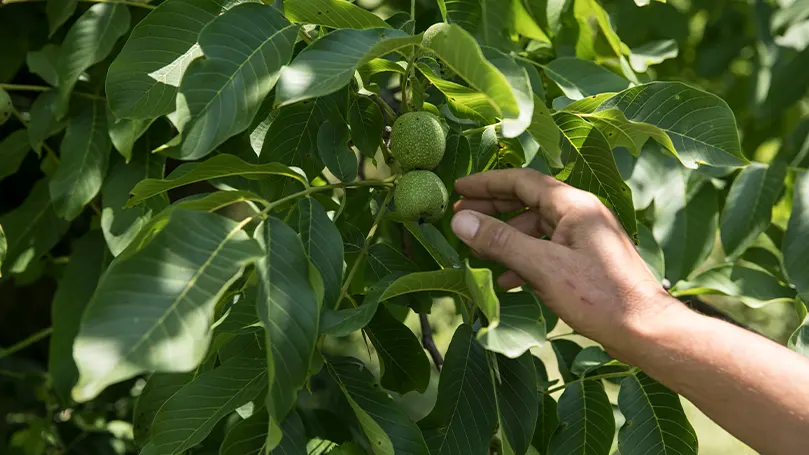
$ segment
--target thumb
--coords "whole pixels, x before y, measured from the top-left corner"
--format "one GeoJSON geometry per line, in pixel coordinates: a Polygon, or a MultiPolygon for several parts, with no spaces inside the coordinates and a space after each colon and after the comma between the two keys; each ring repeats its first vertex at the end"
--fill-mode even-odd
{"type": "Polygon", "coordinates": [[[543,252],[546,248],[547,241],[536,239],[497,219],[471,210],[464,210],[457,213],[452,220],[452,229],[461,240],[482,257],[500,262],[529,282],[541,281],[546,263],[543,259],[543,252]]]}

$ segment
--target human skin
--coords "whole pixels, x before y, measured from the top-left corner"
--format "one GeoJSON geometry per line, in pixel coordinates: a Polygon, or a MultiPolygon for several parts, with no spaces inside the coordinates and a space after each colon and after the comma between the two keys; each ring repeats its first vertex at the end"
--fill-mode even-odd
{"type": "Polygon", "coordinates": [[[531,169],[512,169],[479,173],[456,181],[455,189],[463,198],[454,206],[453,231],[480,257],[503,263],[510,270],[499,277],[498,283],[507,290],[527,283],[549,308],[577,332],[601,343],[614,358],[638,367],[655,379],[688,399],[721,426],[761,454],[806,454],[809,449],[809,360],[768,339],[725,322],[695,313],[670,296],[655,279],[616,218],[595,196],[531,169]],[[491,215],[528,209],[505,223],[491,215]]]}

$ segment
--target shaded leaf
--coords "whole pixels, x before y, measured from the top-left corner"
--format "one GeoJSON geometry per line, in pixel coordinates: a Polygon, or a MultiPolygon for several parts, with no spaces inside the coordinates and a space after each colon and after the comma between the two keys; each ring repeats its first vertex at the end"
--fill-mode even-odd
{"type": "Polygon", "coordinates": [[[800,326],[793,332],[788,341],[788,347],[798,353],[806,357],[809,357],[809,317],[804,317],[804,318],[800,326]]]}
{"type": "Polygon", "coordinates": [[[5,124],[12,116],[14,111],[14,107],[9,94],[4,88],[0,88],[0,125],[5,124]]]}
{"type": "Polygon", "coordinates": [[[63,405],[67,406],[71,403],[70,392],[78,379],[78,371],[74,362],[72,353],[74,340],[78,332],[82,313],[92,297],[98,282],[109,260],[103,237],[99,231],[93,230],[74,242],[70,259],[55,293],[51,310],[51,319],[53,323],[53,332],[51,336],[48,361],[48,372],[52,380],[54,389],[63,405]]]}
{"type": "Polygon", "coordinates": [[[388,28],[375,28],[366,30],[344,29],[336,30],[315,41],[298,54],[293,61],[282,69],[275,99],[276,105],[283,105],[330,94],[342,88],[350,82],[357,68],[374,58],[380,57],[403,47],[418,44],[421,40],[421,35],[412,36],[402,31],[388,28]]]}
{"type": "Polygon", "coordinates": [[[46,11],[49,27],[49,35],[52,36],[74,13],[78,4],[78,0],[48,0],[46,4],[46,11]]]}
{"type": "Polygon", "coordinates": [[[661,63],[666,60],[676,58],[679,52],[678,46],[676,41],[671,39],[647,42],[630,50],[629,62],[633,70],[642,73],[647,71],[648,67],[654,65],[661,63]]]}
{"type": "Polygon", "coordinates": [[[496,356],[500,380],[495,385],[501,429],[512,452],[516,454],[524,454],[528,449],[533,437],[538,416],[540,397],[537,393],[537,376],[533,361],[533,356],[528,352],[515,359],[510,359],[500,355],[496,356]]]}
{"type": "Polygon", "coordinates": [[[357,157],[354,152],[348,145],[349,135],[349,131],[344,122],[337,122],[328,120],[318,128],[317,143],[318,153],[321,159],[331,173],[341,181],[346,182],[353,182],[357,177],[359,164],[357,157]]]}
{"type": "Polygon", "coordinates": [[[294,405],[299,390],[303,387],[307,377],[318,334],[319,317],[323,296],[322,282],[318,273],[309,262],[302,243],[295,231],[279,219],[270,217],[256,229],[255,236],[264,251],[264,256],[256,266],[259,278],[258,295],[256,301],[258,315],[264,324],[267,356],[269,392],[266,399],[271,421],[277,423],[283,420],[294,405]],[[320,293],[318,294],[315,280],[320,281],[320,293]]]}
{"type": "Polygon", "coordinates": [[[564,382],[568,383],[576,380],[576,376],[572,371],[573,365],[577,356],[583,349],[581,346],[573,341],[565,339],[555,339],[550,342],[556,358],[559,370],[564,382]]]}
{"type": "Polygon", "coordinates": [[[80,374],[79,384],[72,390],[75,401],[86,401],[98,395],[106,386],[147,371],[164,372],[183,372],[193,370],[203,358],[208,345],[213,308],[226,288],[239,277],[245,265],[260,257],[261,251],[236,222],[212,213],[174,210],[166,221],[138,244],[130,247],[114,261],[103,276],[93,297],[85,312],[74,349],[74,355],[80,374]]]}
{"type": "Polygon", "coordinates": [[[0,216],[0,224],[4,228],[7,244],[6,258],[3,262],[3,273],[19,274],[25,271],[30,263],[48,252],[58,243],[69,228],[69,223],[57,215],[51,202],[48,190],[48,182],[45,178],[36,182],[23,203],[15,209],[0,216]]]}
{"type": "Polygon", "coordinates": [[[332,308],[339,297],[342,283],[344,250],[342,238],[337,228],[331,220],[322,206],[312,198],[303,198],[298,201],[297,207],[300,235],[306,254],[313,265],[320,273],[324,286],[324,298],[323,305],[327,308],[332,308]]]}
{"type": "Polygon", "coordinates": [[[535,428],[532,439],[532,446],[537,450],[540,455],[546,455],[549,443],[552,436],[559,424],[559,418],[557,414],[557,402],[553,397],[540,391],[538,401],[538,410],[535,428]]]}
{"type": "Polygon", "coordinates": [[[349,358],[328,359],[326,364],[330,373],[340,386],[356,416],[375,454],[429,455],[424,438],[416,425],[391,398],[388,394],[381,390],[373,375],[358,360],[349,358]]]}
{"type": "Polygon", "coordinates": [[[59,77],[57,67],[61,52],[61,48],[53,44],[47,44],[39,50],[35,51],[29,51],[26,57],[26,61],[29,71],[41,77],[45,82],[54,87],[58,86],[59,82],[59,77]]]}
{"type": "Polygon", "coordinates": [[[32,149],[39,154],[44,141],[64,129],[68,121],[68,118],[57,120],[54,113],[58,102],[58,93],[54,89],[40,94],[34,102],[29,113],[31,118],[28,128],[29,140],[32,149]]]}
{"type": "Polygon", "coordinates": [[[438,397],[433,409],[429,415],[419,422],[431,454],[436,455],[453,454],[480,455],[488,454],[491,437],[497,425],[497,410],[493,385],[485,350],[475,341],[472,330],[468,325],[461,324],[456,330],[446,354],[438,386],[438,397]]]}
{"type": "Polygon", "coordinates": [[[645,262],[657,280],[661,283],[665,276],[665,264],[663,252],[655,239],[651,230],[643,224],[638,224],[638,235],[639,243],[637,247],[638,252],[645,262]]]}
{"type": "Polygon", "coordinates": [[[561,160],[560,137],[560,131],[549,110],[542,100],[534,95],[533,115],[527,130],[530,134],[540,145],[550,165],[557,168],[563,167],[561,160]]]}
{"type": "Polygon", "coordinates": [[[442,180],[445,186],[451,190],[454,186],[455,181],[470,174],[472,169],[472,164],[471,147],[469,141],[466,136],[459,134],[450,134],[447,139],[445,152],[440,162],[434,171],[442,180]]]}
{"type": "Polygon", "coordinates": [[[0,180],[16,173],[21,165],[31,147],[29,143],[29,137],[28,132],[24,129],[20,129],[9,134],[0,141],[0,163],[2,163],[2,168],[0,168],[0,180]]]}
{"type": "Polygon", "coordinates": [[[257,397],[266,384],[267,368],[262,360],[245,355],[231,359],[214,369],[203,373],[182,387],[167,400],[156,414],[149,441],[140,453],[144,455],[173,454],[180,453],[202,442],[218,422],[241,406],[257,397]]]}
{"type": "Polygon", "coordinates": [[[458,268],[463,265],[457,252],[438,229],[430,223],[421,223],[409,221],[403,223],[406,228],[421,244],[433,258],[440,267],[445,268],[458,268]]]}
{"type": "Polygon", "coordinates": [[[373,159],[380,145],[385,121],[380,108],[371,98],[359,95],[349,108],[348,116],[349,124],[351,128],[351,139],[354,144],[364,156],[373,159]]]}
{"type": "Polygon", "coordinates": [[[559,399],[558,406],[559,425],[550,440],[547,454],[554,455],[576,453],[587,455],[609,455],[615,431],[615,422],[611,405],[603,385],[600,381],[579,381],[570,384],[559,399]]]}
{"type": "Polygon", "coordinates": [[[544,68],[545,74],[556,83],[566,96],[574,101],[602,93],[617,92],[627,89],[630,85],[629,81],[591,61],[572,57],[563,57],[552,60],[544,68]]]}
{"type": "Polygon", "coordinates": [[[495,325],[490,322],[487,327],[480,329],[477,335],[478,340],[484,348],[513,359],[520,357],[532,347],[541,347],[544,343],[546,334],[544,321],[538,300],[532,292],[520,292],[518,293],[501,293],[497,295],[499,301],[500,311],[499,323],[495,325]]]}
{"type": "Polygon", "coordinates": [[[327,307],[323,312],[320,327],[322,333],[328,334],[339,337],[346,336],[365,327],[369,323],[376,313],[380,299],[389,286],[405,274],[400,272],[396,272],[384,277],[370,286],[368,289],[361,305],[357,307],[335,311],[327,307]]]}
{"type": "Polygon", "coordinates": [[[138,183],[132,190],[132,198],[127,202],[127,206],[131,207],[150,198],[175,188],[193,183],[230,176],[239,176],[251,179],[259,179],[274,175],[291,178],[299,181],[304,184],[309,183],[298,173],[286,166],[278,163],[270,163],[257,165],[248,163],[231,154],[221,154],[200,162],[184,164],[178,167],[164,179],[146,179],[138,183]]]}
{"type": "Polygon", "coordinates": [[[244,3],[229,10],[209,23],[199,34],[199,45],[206,58],[195,60],[188,66],[180,84],[177,101],[177,125],[182,139],[182,143],[166,152],[181,159],[192,160],[205,156],[232,136],[245,130],[250,126],[262,103],[276,83],[282,66],[289,62],[297,33],[297,26],[291,25],[278,10],[270,6],[256,3],[244,3]],[[223,42],[222,35],[232,38],[223,42]]]}
{"type": "Polygon", "coordinates": [[[321,25],[333,28],[343,28],[364,29],[388,26],[386,22],[372,13],[345,0],[284,0],[284,12],[291,21],[321,25]]]}
{"type": "Polygon", "coordinates": [[[626,377],[622,382],[618,399],[618,407],[626,419],[618,434],[618,448],[622,454],[629,455],[636,454],[664,454],[675,453],[685,455],[698,453],[698,444],[697,435],[686,416],[678,395],[664,386],[655,381],[644,373],[640,372],[634,375],[626,377]]]}
{"type": "Polygon", "coordinates": [[[108,111],[108,128],[111,141],[117,151],[124,157],[127,162],[131,161],[133,147],[138,139],[147,132],[153,121],[152,119],[144,120],[136,120],[122,119],[116,120],[110,111],[108,111]]]}
{"type": "Polygon", "coordinates": [[[789,220],[781,249],[784,256],[784,268],[791,281],[797,289],[803,300],[809,300],[809,257],[806,253],[809,248],[809,172],[802,172],[796,179],[794,186],[794,196],[791,215],[789,220]]]}
{"type": "Polygon", "coordinates": [[[100,3],[92,6],[82,14],[78,20],[72,25],[61,46],[60,57],[57,66],[59,102],[55,112],[58,119],[66,115],[69,99],[75,85],[84,71],[105,58],[112,50],[116,42],[120,38],[128,31],[130,23],[130,15],[126,5],[114,3],[100,3]]]}
{"type": "Polygon", "coordinates": [[[157,373],[150,376],[136,402],[133,413],[133,431],[135,444],[139,447],[143,446],[149,441],[155,416],[164,403],[168,400],[186,384],[194,378],[194,373],[157,373]]]}
{"type": "Polygon", "coordinates": [[[365,330],[376,349],[379,360],[381,375],[381,382],[383,387],[403,395],[413,390],[424,393],[429,385],[430,375],[430,363],[419,341],[410,329],[400,322],[383,306],[379,308],[365,330]]]}
{"type": "Polygon", "coordinates": [[[764,270],[757,267],[734,264],[722,264],[699,273],[686,281],[680,281],[675,287],[677,295],[694,295],[717,294],[735,297],[752,308],[758,308],[775,301],[790,302],[795,298],[795,291],[781,284],[777,278],[764,270]]]}

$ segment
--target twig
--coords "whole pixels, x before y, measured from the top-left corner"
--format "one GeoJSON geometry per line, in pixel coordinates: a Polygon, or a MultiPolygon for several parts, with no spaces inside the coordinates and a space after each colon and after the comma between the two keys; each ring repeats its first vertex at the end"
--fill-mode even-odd
{"type": "Polygon", "coordinates": [[[8,349],[4,349],[0,350],[0,359],[11,355],[47,337],[52,333],[53,329],[51,326],[32,335],[10,347],[8,349]]]}
{"type": "MultiPolygon", "coordinates": [[[[55,89],[55,87],[34,85],[26,85],[10,84],[0,83],[0,88],[9,91],[19,91],[40,92],[44,92],[55,89]]],[[[99,95],[75,91],[70,94],[88,99],[103,101],[107,99],[99,95]]]]}
{"type": "Polygon", "coordinates": [[[421,341],[424,349],[428,352],[439,372],[441,371],[443,364],[443,358],[434,341],[433,332],[426,314],[419,314],[419,318],[421,327],[422,335],[421,341]]]}
{"type": "MultiPolygon", "coordinates": [[[[147,9],[154,9],[157,7],[150,4],[133,1],[121,0],[77,0],[81,2],[96,3],[116,3],[121,4],[127,6],[139,7],[147,9]]],[[[42,2],[47,0],[0,0],[0,6],[5,6],[10,4],[21,3],[42,2]]]]}

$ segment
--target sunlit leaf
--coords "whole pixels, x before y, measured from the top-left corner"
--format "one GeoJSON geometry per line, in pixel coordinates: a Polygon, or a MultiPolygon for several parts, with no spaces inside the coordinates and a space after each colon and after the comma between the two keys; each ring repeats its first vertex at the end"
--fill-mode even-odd
{"type": "Polygon", "coordinates": [[[69,228],[69,223],[57,215],[51,202],[46,178],[36,182],[23,203],[15,209],[0,216],[0,225],[4,228],[7,245],[6,255],[2,265],[3,274],[9,273],[16,274],[24,272],[28,267],[30,263],[48,252],[58,243],[69,228]]]}
{"type": "Polygon", "coordinates": [[[107,265],[110,256],[106,249],[103,237],[98,230],[89,232],[73,243],[71,258],[58,285],[51,309],[51,319],[53,323],[53,332],[51,336],[48,361],[48,370],[54,389],[62,403],[66,405],[71,402],[70,391],[78,379],[78,372],[74,363],[72,353],[74,340],[78,332],[82,313],[92,297],[99,279],[107,265]]]}
{"type": "Polygon", "coordinates": [[[772,209],[783,190],[787,171],[787,165],[780,161],[775,161],[767,165],[755,163],[744,168],[735,179],[726,200],[721,218],[720,231],[723,248],[728,257],[735,258],[742,254],[746,249],[770,224],[772,209]]]}
{"type": "Polygon", "coordinates": [[[75,401],[86,401],[98,395],[106,386],[147,371],[166,372],[183,372],[195,369],[204,356],[210,337],[210,326],[214,306],[229,284],[239,277],[245,265],[259,258],[262,251],[236,222],[212,213],[174,210],[164,224],[149,236],[117,257],[102,277],[95,293],[85,312],[74,349],[74,355],[80,374],[79,384],[72,390],[75,401]]]}
{"type": "Polygon", "coordinates": [[[262,359],[245,355],[231,359],[214,369],[202,374],[183,386],[164,403],[155,416],[149,441],[140,453],[144,455],[174,454],[182,452],[200,443],[213,429],[218,422],[241,406],[254,399],[266,385],[267,369],[262,359]]]}
{"type": "Polygon", "coordinates": [[[288,167],[278,163],[270,163],[258,165],[248,163],[231,154],[221,154],[208,159],[202,162],[184,164],[178,167],[164,179],[145,179],[138,183],[131,191],[132,197],[126,205],[131,207],[141,202],[175,188],[197,182],[230,176],[239,176],[251,179],[259,179],[271,176],[282,176],[297,180],[306,185],[306,179],[288,167]]]}
{"type": "Polygon", "coordinates": [[[529,292],[521,292],[519,293],[501,293],[497,295],[499,301],[500,311],[499,323],[495,325],[490,322],[488,326],[480,330],[477,335],[477,339],[487,350],[499,353],[513,359],[521,356],[532,347],[538,347],[544,344],[546,332],[544,319],[536,296],[529,292]]]}
{"type": "Polygon", "coordinates": [[[255,235],[264,252],[264,256],[256,266],[259,278],[259,285],[256,303],[259,316],[264,324],[267,349],[267,361],[269,390],[267,401],[271,422],[277,423],[283,420],[294,405],[298,393],[306,381],[318,334],[319,316],[323,298],[323,283],[318,272],[309,262],[303,244],[295,231],[279,219],[270,217],[257,228],[255,235]]]}
{"type": "MultiPolygon", "coordinates": [[[[484,57],[504,75],[518,104],[519,114],[518,118],[504,118],[501,123],[501,132],[504,137],[509,138],[517,137],[525,131],[532,122],[532,117],[534,110],[534,97],[527,71],[508,55],[494,48],[483,47],[484,57]]],[[[489,7],[496,5],[492,2],[489,7]]]]}
{"type": "Polygon", "coordinates": [[[347,358],[328,359],[326,364],[332,377],[336,380],[354,412],[364,433],[373,448],[374,454],[428,455],[430,453],[419,429],[413,422],[386,393],[381,390],[375,378],[359,360],[347,358]]]}
{"type": "Polygon", "coordinates": [[[678,395],[643,373],[639,372],[622,380],[618,401],[619,409],[626,419],[618,434],[618,448],[622,454],[630,455],[635,453],[652,454],[663,454],[674,453],[685,455],[698,453],[698,444],[697,435],[687,418],[678,395]]]}
{"type": "MultiPolygon", "coordinates": [[[[112,50],[116,42],[120,38],[128,31],[130,23],[130,15],[126,5],[115,3],[100,3],[92,6],[72,25],[61,46],[60,57],[57,65],[59,102],[55,112],[58,119],[67,114],[68,103],[74,87],[82,73],[94,64],[104,59],[112,50]]],[[[101,113],[106,114],[106,106],[101,113]]]]}
{"type": "Polygon", "coordinates": [[[437,402],[429,415],[419,422],[431,454],[436,455],[454,454],[483,455],[489,453],[489,445],[498,421],[494,389],[485,350],[475,340],[472,330],[468,325],[462,324],[456,329],[446,354],[439,381],[437,402]]]}
{"type": "Polygon", "coordinates": [[[193,61],[188,67],[182,79],[177,98],[177,125],[183,142],[166,152],[185,160],[198,159],[208,154],[230,137],[245,130],[250,126],[262,103],[278,79],[282,66],[289,62],[297,33],[297,26],[291,25],[278,10],[270,6],[254,3],[245,3],[230,9],[203,28],[199,35],[199,45],[205,57],[193,61]],[[223,42],[222,36],[232,37],[223,42]]]}
{"type": "Polygon", "coordinates": [[[284,0],[284,12],[291,21],[298,22],[316,24],[334,28],[343,28],[364,29],[382,27],[389,27],[386,22],[372,13],[345,0],[284,0]]]}
{"type": "Polygon", "coordinates": [[[665,276],[665,265],[663,252],[655,239],[651,230],[643,224],[638,224],[638,235],[639,243],[637,247],[638,252],[658,281],[662,282],[665,276]]]}
{"type": "Polygon", "coordinates": [[[794,197],[792,205],[792,211],[782,245],[782,250],[784,257],[784,266],[787,274],[804,301],[809,301],[809,255],[805,254],[809,246],[809,172],[803,172],[797,177],[794,187],[794,197]]]}
{"type": "Polygon", "coordinates": [[[679,51],[676,40],[669,39],[665,40],[651,41],[630,50],[629,62],[633,70],[643,74],[650,66],[658,64],[668,59],[677,58],[679,51]]]}
{"type": "Polygon", "coordinates": [[[578,381],[570,384],[559,399],[558,405],[559,425],[550,440],[547,453],[551,455],[558,455],[574,453],[585,455],[609,455],[615,429],[615,422],[611,405],[603,386],[600,381],[578,381]]]}
{"type": "Polygon", "coordinates": [[[430,82],[433,85],[446,96],[448,105],[454,114],[461,118],[468,118],[474,120],[479,123],[489,124],[494,123],[499,114],[498,109],[490,103],[489,98],[484,94],[457,83],[443,79],[438,75],[427,65],[423,63],[417,63],[416,67],[430,82]]]}
{"type": "Polygon", "coordinates": [[[417,44],[421,41],[421,35],[412,36],[402,31],[388,28],[377,28],[365,30],[342,29],[332,32],[317,40],[297,55],[293,61],[282,70],[276,93],[275,103],[280,106],[333,93],[348,84],[357,68],[374,58],[379,57],[404,47],[417,44]]]}
{"type": "Polygon", "coordinates": [[[561,160],[560,135],[560,131],[549,110],[542,100],[538,96],[534,95],[533,113],[530,124],[527,129],[528,133],[533,137],[542,148],[544,155],[548,160],[550,165],[559,168],[563,167],[561,160]]]}
{"type": "MultiPolygon", "coordinates": [[[[800,325],[789,338],[788,343],[789,348],[806,357],[809,357],[809,315],[802,320],[800,325]]],[[[799,304],[803,304],[799,302],[799,304]]]]}
{"type": "Polygon", "coordinates": [[[602,93],[617,92],[629,88],[630,82],[624,78],[602,67],[591,61],[572,57],[562,57],[553,60],[544,67],[545,74],[554,81],[568,98],[578,100],[602,93]]]}

